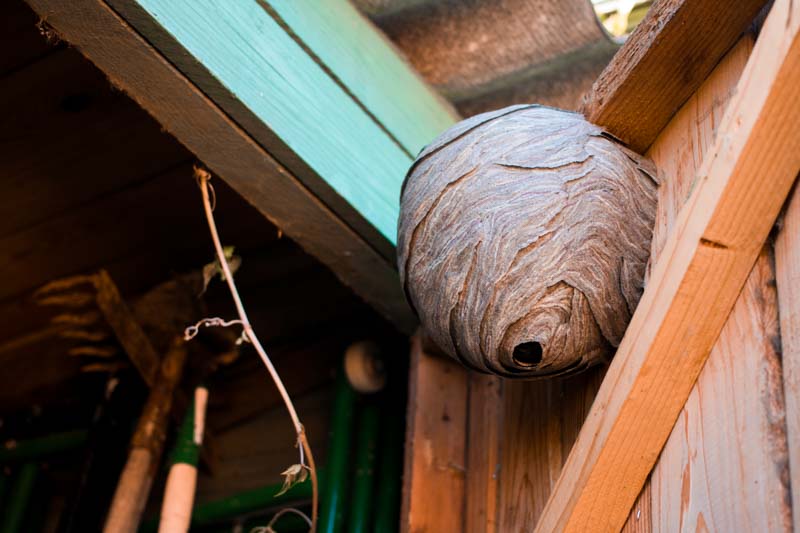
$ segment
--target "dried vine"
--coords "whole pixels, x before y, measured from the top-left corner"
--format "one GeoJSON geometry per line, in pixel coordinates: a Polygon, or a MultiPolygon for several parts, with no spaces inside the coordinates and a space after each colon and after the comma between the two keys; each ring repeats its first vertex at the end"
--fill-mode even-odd
{"type": "MultiPolygon", "coordinates": [[[[200,187],[206,216],[218,261],[236,307],[239,319],[226,322],[219,319],[210,319],[211,325],[222,325],[241,324],[243,328],[243,340],[252,344],[271,376],[282,398],[293,423],[296,433],[300,456],[300,463],[291,467],[283,474],[287,476],[287,485],[291,485],[296,478],[299,482],[306,478],[304,474],[291,478],[285,473],[290,471],[297,466],[302,473],[305,468],[311,477],[312,489],[312,513],[310,527],[312,533],[316,531],[319,497],[317,472],[312,452],[305,431],[290,397],[277,371],[253,330],[235,284],[229,263],[219,237],[213,214],[214,206],[212,201],[213,189],[209,183],[211,176],[209,172],[199,167],[194,166],[194,175],[200,187]]],[[[201,322],[196,325],[187,327],[187,337],[196,332],[198,325],[209,325],[201,322]]]]}

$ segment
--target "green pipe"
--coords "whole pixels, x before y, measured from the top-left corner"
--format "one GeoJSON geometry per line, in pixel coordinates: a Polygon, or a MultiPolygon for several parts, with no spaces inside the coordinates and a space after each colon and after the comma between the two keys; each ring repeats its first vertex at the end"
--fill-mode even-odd
{"type": "Polygon", "coordinates": [[[381,455],[379,463],[379,474],[377,482],[373,531],[389,533],[399,531],[399,512],[401,497],[401,487],[404,433],[401,421],[390,419],[383,424],[381,435],[381,455]]]}
{"type": "Polygon", "coordinates": [[[21,532],[26,512],[34,488],[39,466],[33,462],[26,462],[21,465],[15,477],[11,492],[4,510],[2,518],[0,522],[0,533],[16,533],[21,532]]]}
{"type": "Polygon", "coordinates": [[[7,441],[4,446],[0,447],[0,463],[25,461],[76,449],[86,444],[88,440],[88,430],[74,430],[18,441],[7,441]]]}
{"type": "MultiPolygon", "coordinates": [[[[232,496],[217,500],[196,505],[192,513],[192,527],[198,527],[230,520],[238,516],[252,513],[275,506],[289,504],[299,501],[306,501],[312,499],[312,488],[310,479],[294,486],[285,493],[279,496],[275,496],[282,489],[282,483],[263,487],[238,493],[232,496]]],[[[149,533],[157,530],[159,521],[157,517],[143,523],[139,530],[140,533],[149,533]]],[[[324,472],[317,471],[321,480],[325,479],[324,472]]]]}
{"type": "Polygon", "coordinates": [[[302,500],[310,500],[312,496],[312,488],[310,480],[292,487],[289,491],[279,496],[275,496],[282,489],[282,484],[277,484],[239,493],[234,496],[198,505],[193,509],[192,520],[192,526],[201,526],[272,507],[302,500]]]}
{"type": "Polygon", "coordinates": [[[349,468],[348,464],[352,439],[354,406],[357,395],[348,382],[343,368],[337,377],[331,426],[332,427],[326,467],[326,483],[321,484],[319,522],[318,529],[319,533],[337,533],[342,531],[345,517],[344,500],[347,492],[349,468]]]}
{"type": "Polygon", "coordinates": [[[381,427],[380,448],[374,517],[372,530],[376,532],[390,533],[399,531],[401,488],[405,433],[405,416],[404,395],[401,390],[393,389],[394,396],[387,395],[385,399],[384,419],[381,427]]]}
{"type": "Polygon", "coordinates": [[[353,533],[366,533],[369,529],[370,519],[374,490],[373,486],[377,443],[380,429],[380,412],[377,403],[371,402],[361,410],[358,424],[355,472],[350,504],[348,532],[353,533]]]}

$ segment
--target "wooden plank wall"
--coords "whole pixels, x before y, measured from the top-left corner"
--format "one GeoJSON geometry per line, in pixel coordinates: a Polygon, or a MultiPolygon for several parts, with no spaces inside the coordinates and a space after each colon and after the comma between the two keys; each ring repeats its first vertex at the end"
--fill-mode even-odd
{"type": "Polygon", "coordinates": [[[465,523],[464,511],[467,411],[467,372],[454,360],[437,356],[427,352],[419,334],[412,338],[409,382],[410,386],[407,422],[401,522],[401,530],[414,532],[463,531],[465,523]]]}
{"type": "MultiPolygon", "coordinates": [[[[661,531],[716,530],[791,531],[787,457],[777,304],[771,250],[767,245],[762,252],[700,376],[629,519],[630,526],[661,531]]],[[[753,39],[747,35],[730,53],[661,134],[649,152],[666,179],[660,190],[658,221],[654,238],[653,263],[683,204],[702,160],[714,145],[720,120],[752,49],[753,39]]]]}
{"type": "MultiPolygon", "coordinates": [[[[775,283],[770,248],[764,248],[668,442],[648,484],[644,488],[624,529],[628,531],[736,530],[740,529],[782,531],[790,528],[787,445],[783,409],[783,390],[775,283]]],[[[468,380],[461,380],[457,394],[468,388],[466,483],[464,487],[466,530],[484,532],[530,530],[534,527],[593,400],[605,369],[596,369],[590,373],[566,380],[543,382],[516,382],[468,373],[468,380]]],[[[734,47],[659,136],[648,153],[658,164],[664,177],[654,243],[654,258],[660,250],[691,188],[691,183],[706,152],[713,147],[720,121],[752,49],[753,36],[746,36],[734,47]]],[[[797,384],[787,380],[787,388],[797,384]]]]}

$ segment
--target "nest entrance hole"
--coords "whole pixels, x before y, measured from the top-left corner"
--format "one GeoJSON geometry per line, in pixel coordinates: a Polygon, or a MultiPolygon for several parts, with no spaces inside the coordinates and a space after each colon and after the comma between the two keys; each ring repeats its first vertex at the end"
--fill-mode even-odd
{"type": "Polygon", "coordinates": [[[521,367],[532,368],[536,367],[541,362],[543,354],[543,350],[541,344],[535,341],[520,343],[514,348],[512,356],[514,362],[521,367]]]}

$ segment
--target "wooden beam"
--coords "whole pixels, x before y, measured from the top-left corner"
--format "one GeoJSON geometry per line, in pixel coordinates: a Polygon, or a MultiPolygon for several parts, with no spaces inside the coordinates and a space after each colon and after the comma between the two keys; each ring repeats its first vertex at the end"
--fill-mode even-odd
{"type": "Polygon", "coordinates": [[[614,530],[623,527],[629,511],[654,464],[745,281],[800,168],[800,134],[795,130],[800,114],[800,38],[800,10],[792,9],[792,0],[778,0],[774,4],[721,125],[721,135],[695,181],[692,192],[653,271],[652,276],[575,445],[537,526],[538,531],[614,530]]]}
{"type": "Polygon", "coordinates": [[[155,382],[162,359],[156,352],[149,339],[131,310],[121,296],[114,282],[105,270],[100,270],[92,279],[97,292],[96,299],[97,305],[121,346],[147,385],[152,388],[155,382]]]}
{"type": "Polygon", "coordinates": [[[453,124],[456,114],[448,102],[426,86],[416,71],[409,67],[386,37],[358,12],[351,2],[322,0],[259,0],[260,4],[285,27],[298,43],[302,43],[319,64],[323,65],[347,92],[370,113],[407,152],[414,156],[438,134],[453,124]]]}
{"type": "Polygon", "coordinates": [[[473,533],[494,533],[498,531],[498,495],[499,475],[501,467],[501,431],[502,421],[499,415],[503,404],[503,380],[497,376],[482,374],[472,371],[468,376],[467,452],[465,498],[465,531],[473,533]]]}
{"type": "Polygon", "coordinates": [[[401,519],[401,532],[428,531],[464,531],[464,517],[468,387],[468,371],[452,359],[435,356],[425,352],[419,333],[412,338],[411,348],[408,403],[401,519]]]}
{"type": "Polygon", "coordinates": [[[717,0],[659,0],[654,3],[650,10],[600,76],[584,99],[584,113],[589,120],[604,127],[639,153],[643,153],[678,110],[696,90],[752,21],[766,0],[740,0],[723,8],[717,0]]]}
{"type": "MultiPolygon", "coordinates": [[[[142,36],[167,31],[161,26],[150,28],[139,18],[135,29],[103,0],[77,0],[69,5],[53,0],[29,0],[29,4],[67,41],[82,52],[209,167],[293,239],[328,266],[344,282],[403,331],[413,332],[416,322],[402,294],[395,269],[391,241],[375,227],[393,235],[400,184],[411,159],[313,60],[297,56],[302,48],[286,34],[279,38],[278,30],[285,31],[259,7],[246,6],[247,2],[206,5],[185,2],[151,6],[176,34],[187,39],[186,45],[200,56],[200,61],[170,37],[155,47],[142,36]],[[277,148],[284,132],[270,129],[266,125],[291,129],[284,139],[291,145],[332,159],[318,164],[319,178],[354,185],[348,194],[389,209],[370,223],[341,197],[345,205],[315,191],[303,177],[302,167],[317,161],[303,152],[290,154],[277,148]],[[241,34],[235,42],[251,56],[241,57],[221,36],[234,37],[231,28],[240,24],[254,35],[241,34]],[[179,3],[192,23],[187,27],[173,17],[179,3]],[[227,87],[238,79],[244,84],[239,100],[227,87]],[[251,24],[252,20],[264,25],[258,32],[251,24]],[[360,225],[342,209],[364,222],[360,225]],[[245,107],[251,103],[261,115],[245,107]]],[[[137,9],[133,2],[114,2],[116,8],[137,9]]],[[[373,81],[373,73],[364,72],[364,83],[373,81]]],[[[196,198],[175,198],[176,202],[196,202],[196,198]]],[[[408,109],[408,121],[415,120],[417,113],[408,109]]],[[[152,16],[146,15],[151,25],[158,25],[152,16]]]]}
{"type": "Polygon", "coordinates": [[[108,0],[115,10],[157,49],[328,206],[386,256],[391,256],[391,245],[395,243],[400,187],[407,169],[417,152],[454,121],[455,115],[410,70],[370,24],[352,7],[339,2],[335,7],[323,1],[295,2],[288,0],[249,0],[237,2],[149,0],[108,0]]]}
{"type": "MultiPolygon", "coordinates": [[[[709,531],[785,531],[790,528],[791,511],[787,471],[788,466],[783,414],[783,387],[779,352],[778,311],[770,250],[768,245],[760,254],[678,418],[644,489],[645,494],[633,508],[629,524],[661,531],[694,531],[705,528],[709,531]]],[[[719,127],[754,45],[755,38],[747,33],[725,57],[710,76],[661,133],[648,153],[664,176],[659,192],[659,206],[651,262],[655,263],[659,252],[689,194],[693,180],[702,162],[714,148],[716,138],[723,133],[719,127]]]]}

